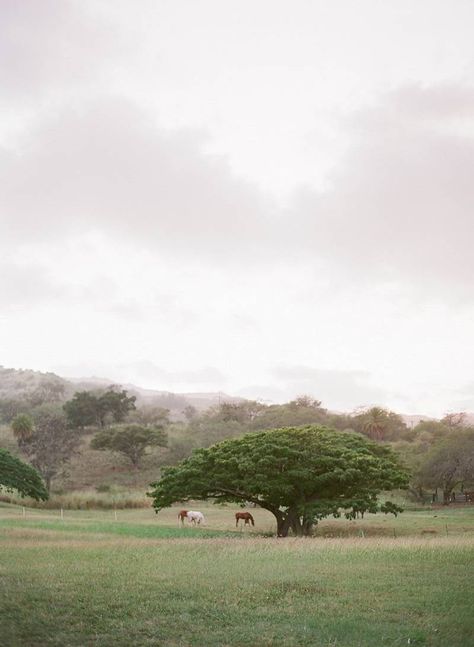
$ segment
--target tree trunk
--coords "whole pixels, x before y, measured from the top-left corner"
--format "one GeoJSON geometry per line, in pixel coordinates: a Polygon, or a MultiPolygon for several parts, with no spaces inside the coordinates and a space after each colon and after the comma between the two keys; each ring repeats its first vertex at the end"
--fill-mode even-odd
{"type": "Polygon", "coordinates": [[[443,504],[445,505],[449,505],[451,496],[452,489],[451,486],[449,488],[445,487],[443,490],[443,504]]]}
{"type": "Polygon", "coordinates": [[[277,513],[273,512],[277,520],[277,537],[287,537],[290,529],[291,529],[294,535],[298,537],[307,536],[311,534],[313,524],[310,522],[302,520],[296,511],[290,508],[286,513],[277,513]]]}
{"type": "Polygon", "coordinates": [[[288,533],[289,527],[287,520],[283,515],[275,515],[277,520],[277,536],[280,537],[287,537],[288,533]]]}
{"type": "Polygon", "coordinates": [[[314,523],[313,523],[312,519],[303,519],[302,529],[303,531],[303,536],[312,536],[314,523]]]}

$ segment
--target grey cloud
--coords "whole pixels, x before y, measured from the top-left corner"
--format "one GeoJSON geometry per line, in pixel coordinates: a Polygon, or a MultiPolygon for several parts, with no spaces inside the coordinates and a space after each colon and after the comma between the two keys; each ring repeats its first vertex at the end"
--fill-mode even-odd
{"type": "MultiPolygon", "coordinates": [[[[87,285],[81,285],[69,280],[67,274],[59,273],[54,268],[35,262],[18,262],[6,260],[0,263],[0,306],[4,309],[30,309],[34,307],[56,303],[67,305],[80,303],[84,306],[92,306],[96,311],[107,312],[118,315],[122,318],[137,319],[143,319],[146,315],[146,310],[143,305],[134,300],[124,298],[117,283],[108,277],[97,275],[87,285]]],[[[185,317],[176,306],[173,310],[169,307],[167,313],[185,317]]]]}
{"type": "Polygon", "coordinates": [[[86,107],[68,108],[32,133],[18,153],[0,152],[0,173],[4,189],[0,197],[0,234],[4,244],[41,240],[53,243],[91,231],[100,231],[112,240],[120,239],[161,254],[190,256],[207,261],[240,263],[322,261],[339,271],[339,278],[349,271],[352,285],[357,275],[371,282],[399,281],[451,295],[465,292],[474,278],[472,206],[474,202],[474,137],[458,133],[474,109],[474,89],[449,86],[433,88],[406,87],[387,96],[378,107],[362,112],[350,119],[348,136],[355,144],[332,180],[332,188],[324,193],[301,191],[291,209],[273,216],[256,188],[231,175],[225,159],[204,154],[205,136],[197,132],[163,133],[136,108],[122,100],[107,98],[86,107]]]}
{"type": "Polygon", "coordinates": [[[345,409],[374,404],[386,401],[388,395],[384,390],[370,384],[370,374],[364,371],[353,371],[321,369],[305,366],[277,366],[272,371],[272,376],[276,378],[281,388],[294,396],[300,394],[309,394],[321,400],[325,406],[334,409],[345,409]]]}
{"type": "Polygon", "coordinates": [[[20,0],[1,0],[0,10],[0,95],[8,102],[23,102],[44,97],[58,88],[64,93],[66,88],[90,83],[98,78],[103,64],[110,63],[113,56],[115,65],[125,45],[123,40],[110,24],[103,25],[98,15],[88,16],[79,3],[63,0],[20,0]]]}
{"type": "Polygon", "coordinates": [[[233,178],[224,159],[202,154],[203,136],[197,133],[163,134],[129,103],[108,99],[82,110],[66,110],[34,133],[17,156],[4,151],[0,159],[0,172],[4,189],[0,198],[1,219],[0,230],[4,241],[55,240],[89,231],[98,231],[163,252],[187,251],[198,257],[212,256],[223,259],[234,253],[259,255],[267,229],[258,192],[252,186],[233,178]]]}
{"type": "Polygon", "coordinates": [[[147,360],[130,363],[125,367],[119,367],[127,371],[131,371],[135,374],[144,379],[167,384],[173,385],[185,383],[198,385],[203,384],[221,384],[225,382],[226,378],[223,373],[214,367],[204,367],[200,369],[193,370],[173,371],[169,371],[147,360]]]}
{"type": "Polygon", "coordinates": [[[58,283],[45,268],[36,264],[9,262],[5,261],[0,263],[0,307],[5,308],[29,308],[40,303],[63,299],[67,294],[66,288],[58,283]]]}
{"type": "Polygon", "coordinates": [[[52,370],[64,376],[78,377],[90,374],[107,376],[107,379],[114,380],[120,383],[135,383],[139,385],[150,385],[154,388],[166,390],[173,388],[179,389],[191,387],[195,387],[200,389],[209,387],[216,388],[225,383],[227,379],[225,375],[215,367],[209,366],[194,370],[170,371],[149,360],[142,360],[123,364],[107,364],[94,362],[93,365],[86,364],[55,366],[52,370]]]}
{"type": "Polygon", "coordinates": [[[332,179],[332,189],[324,194],[301,192],[295,206],[298,227],[296,237],[299,242],[329,261],[367,274],[372,280],[403,279],[442,289],[460,282],[466,287],[474,278],[473,234],[474,230],[472,208],[474,201],[474,143],[472,119],[474,115],[474,89],[448,86],[433,88],[407,87],[387,96],[381,105],[351,118],[349,135],[356,143],[332,179]]]}

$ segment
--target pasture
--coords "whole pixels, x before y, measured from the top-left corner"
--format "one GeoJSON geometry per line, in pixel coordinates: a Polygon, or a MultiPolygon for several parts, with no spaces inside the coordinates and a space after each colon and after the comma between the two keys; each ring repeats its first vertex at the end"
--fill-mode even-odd
{"type": "Polygon", "coordinates": [[[176,507],[155,515],[151,509],[119,510],[115,521],[114,511],[65,511],[63,521],[58,510],[27,510],[24,518],[20,506],[0,506],[0,633],[2,646],[110,646],[249,646],[278,645],[343,646],[424,645],[436,647],[462,647],[474,644],[472,560],[474,556],[474,507],[406,512],[396,519],[379,515],[356,521],[330,520],[322,522],[314,539],[277,539],[265,536],[273,530],[273,520],[264,510],[252,510],[257,526],[235,531],[235,507],[224,508],[194,503],[192,507],[205,513],[207,524],[204,528],[178,527],[176,507]]]}

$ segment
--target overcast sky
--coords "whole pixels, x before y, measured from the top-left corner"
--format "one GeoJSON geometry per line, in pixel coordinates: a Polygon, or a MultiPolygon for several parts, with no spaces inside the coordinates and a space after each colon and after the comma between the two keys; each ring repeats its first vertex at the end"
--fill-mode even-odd
{"type": "Polygon", "coordinates": [[[277,402],[308,392],[336,411],[379,403],[405,413],[440,415],[449,410],[474,410],[474,9],[473,0],[292,0],[76,0],[1,0],[0,9],[0,364],[10,367],[52,370],[66,377],[99,376],[152,388],[179,392],[216,391],[277,402]]]}

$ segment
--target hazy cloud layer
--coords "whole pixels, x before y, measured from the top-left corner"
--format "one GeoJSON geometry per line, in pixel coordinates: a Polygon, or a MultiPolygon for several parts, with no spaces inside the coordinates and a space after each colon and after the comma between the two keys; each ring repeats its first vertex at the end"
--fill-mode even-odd
{"type": "Polygon", "coordinates": [[[0,197],[0,208],[3,215],[0,225],[1,238],[5,242],[54,241],[91,231],[99,231],[118,240],[134,241],[149,249],[186,251],[194,254],[222,258],[231,253],[256,253],[265,237],[259,193],[244,182],[233,179],[223,159],[201,153],[202,136],[195,133],[163,134],[140,111],[121,101],[106,100],[91,107],[63,112],[34,132],[18,154],[4,152],[0,159],[0,173],[4,189],[0,197]]]}
{"type": "Polygon", "coordinates": [[[0,159],[1,182],[5,188],[0,197],[2,241],[53,240],[97,230],[117,239],[127,240],[161,252],[182,252],[207,260],[223,261],[233,255],[259,262],[264,258],[294,259],[312,255],[344,270],[358,270],[376,281],[405,280],[418,284],[440,285],[467,284],[474,279],[471,206],[474,202],[474,89],[448,86],[428,89],[408,87],[391,94],[377,107],[357,114],[348,125],[354,143],[344,163],[332,179],[332,187],[324,193],[301,192],[290,209],[280,214],[270,211],[256,189],[231,175],[225,159],[203,154],[203,135],[187,132],[170,134],[160,131],[141,111],[122,101],[107,99],[78,110],[67,109],[37,129],[16,154],[4,151],[0,159]]]}
{"type": "Polygon", "coordinates": [[[225,386],[227,379],[225,375],[215,367],[206,366],[193,370],[182,370],[170,371],[148,360],[143,360],[124,364],[102,364],[98,362],[93,365],[84,363],[69,365],[58,365],[55,369],[60,375],[75,377],[87,377],[93,375],[103,378],[107,378],[121,383],[150,384],[154,384],[156,389],[181,391],[192,390],[197,387],[213,390],[219,390],[225,386]]]}
{"type": "Polygon", "coordinates": [[[58,283],[51,275],[47,268],[35,264],[27,263],[21,264],[13,262],[3,261],[0,265],[0,308],[5,309],[14,308],[27,309],[44,302],[68,299],[68,289],[58,283]]]}
{"type": "Polygon", "coordinates": [[[350,371],[321,369],[304,366],[279,366],[272,371],[273,377],[278,379],[281,384],[285,384],[288,393],[312,394],[324,403],[330,403],[333,408],[343,409],[348,407],[352,408],[386,402],[389,393],[370,383],[370,375],[364,371],[350,371]]]}
{"type": "Polygon", "coordinates": [[[354,143],[343,164],[333,176],[331,189],[324,194],[305,193],[299,197],[295,211],[299,220],[294,240],[334,263],[352,270],[359,270],[377,281],[399,279],[416,284],[429,284],[451,290],[460,282],[467,286],[474,280],[473,231],[472,208],[474,202],[474,88],[443,86],[434,88],[406,87],[392,93],[377,107],[362,112],[350,119],[349,128],[354,143]]]}
{"type": "Polygon", "coordinates": [[[106,65],[117,65],[117,56],[121,61],[126,43],[110,22],[106,24],[97,15],[87,14],[84,3],[78,3],[73,0],[21,0],[2,0],[0,11],[0,96],[6,101],[25,106],[31,101],[43,99],[59,92],[63,94],[73,87],[89,85],[100,78],[101,71],[106,65]]]}
{"type": "Polygon", "coordinates": [[[470,381],[474,351],[472,283],[474,272],[472,208],[474,195],[473,3],[459,0],[455,11],[444,2],[401,0],[390,5],[372,0],[334,3],[270,0],[231,7],[215,0],[196,3],[117,0],[6,0],[0,4],[0,337],[2,363],[48,369],[64,365],[123,381],[138,380],[148,387],[221,389],[279,401],[307,391],[334,410],[372,403],[401,403],[405,410],[442,412],[447,402],[471,402],[456,386],[470,381]]]}

